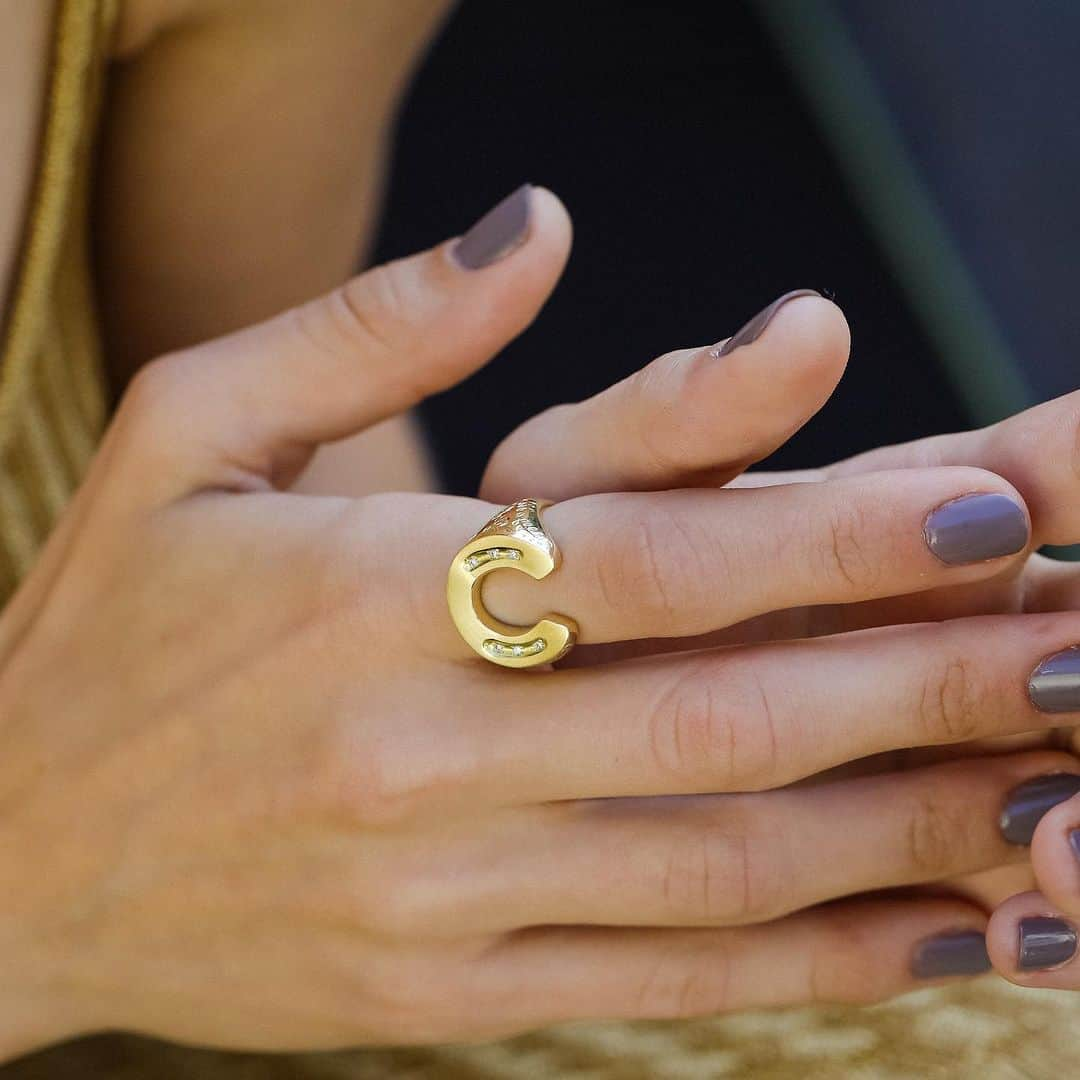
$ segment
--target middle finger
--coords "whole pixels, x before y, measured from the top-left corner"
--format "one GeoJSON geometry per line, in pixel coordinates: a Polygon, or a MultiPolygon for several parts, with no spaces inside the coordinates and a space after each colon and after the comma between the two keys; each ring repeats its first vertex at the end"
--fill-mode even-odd
{"type": "Polygon", "coordinates": [[[485,603],[494,616],[510,624],[529,625],[549,610],[563,612],[579,621],[582,643],[698,635],[782,608],[828,603],[843,604],[984,579],[1005,570],[1029,542],[1028,518],[1022,500],[1002,478],[976,469],[946,468],[858,476],[819,484],[722,491],[693,490],[589,496],[556,505],[545,513],[546,526],[563,551],[562,567],[539,585],[520,573],[494,572],[485,584],[485,603]]]}

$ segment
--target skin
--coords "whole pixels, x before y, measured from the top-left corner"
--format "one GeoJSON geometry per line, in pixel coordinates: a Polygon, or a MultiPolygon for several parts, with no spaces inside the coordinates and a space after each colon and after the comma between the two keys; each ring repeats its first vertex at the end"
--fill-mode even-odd
{"type": "MultiPolygon", "coordinates": [[[[75,1032],[119,1027],[234,1047],[287,1048],[488,1037],[573,1017],[666,1017],[817,1000],[868,1002],[909,989],[911,948],[934,933],[984,925],[983,909],[957,893],[914,895],[908,887],[1009,865],[1023,857],[996,834],[996,808],[1017,782],[1077,766],[1070,756],[1045,748],[974,758],[963,743],[1075,721],[1039,715],[1019,689],[1039,657],[1080,639],[1077,615],[1018,615],[1069,607],[1075,578],[1023,557],[945,568],[921,546],[921,522],[936,505],[977,489],[1028,498],[1035,537],[1077,538],[1060,512],[1076,482],[1040,457],[1076,425],[1067,403],[992,435],[962,435],[759,490],[714,490],[778,445],[826,400],[847,359],[847,325],[827,301],[794,302],[759,341],[710,366],[704,349],[669,355],[599,400],[544,414],[497,451],[478,501],[429,496],[328,497],[336,474],[312,458],[322,444],[351,440],[341,460],[360,461],[378,424],[409,442],[404,410],[479,366],[534,317],[567,258],[570,225],[555,199],[540,191],[530,242],[500,265],[467,275],[440,249],[368,275],[272,322],[200,347],[191,343],[269,314],[340,280],[372,213],[384,119],[438,5],[416,5],[410,26],[387,29],[385,91],[341,173],[293,110],[254,141],[263,153],[289,139],[310,152],[239,199],[213,199],[253,176],[243,156],[215,155],[183,218],[163,213],[152,195],[168,185],[132,183],[133,162],[164,179],[180,150],[202,154],[207,112],[188,73],[224,54],[252,77],[215,102],[222,140],[251,114],[245,87],[287,95],[240,32],[244,4],[130,6],[116,44],[124,62],[108,117],[99,258],[119,383],[154,354],[126,396],[90,476],[30,578],[0,617],[2,858],[5,968],[0,1051],[8,1056],[75,1032]],[[526,622],[541,608],[572,611],[584,628],[574,667],[519,678],[475,662],[449,627],[440,593],[450,556],[496,507],[540,480],[564,501],[546,516],[567,557],[563,572],[540,586],[492,578],[488,602],[505,619],[526,622]],[[266,268],[229,293],[238,268],[198,258],[221,228],[237,229],[225,251],[266,268]],[[865,755],[903,755],[904,770],[866,779],[836,771],[865,755]],[[306,217],[284,236],[258,227],[291,200],[306,217]],[[834,826],[848,813],[875,826],[850,837],[834,826]],[[924,746],[961,754],[932,764],[909,755],[924,746]],[[558,451],[537,479],[533,448],[558,451]],[[793,535],[782,559],[762,538],[793,535]],[[835,685],[856,691],[838,711],[835,685]]],[[[297,59],[322,73],[342,24],[290,24],[298,5],[266,5],[264,30],[321,43],[297,59]]],[[[358,75],[342,60],[322,107],[340,112],[358,75]]],[[[373,468],[363,483],[401,490],[411,483],[373,468]]]]}
{"type": "MultiPolygon", "coordinates": [[[[928,935],[984,925],[980,907],[957,896],[881,892],[1010,863],[1023,856],[996,831],[996,810],[1008,789],[1037,775],[1076,768],[1071,756],[1043,749],[793,788],[790,781],[872,752],[1050,727],[1020,689],[1039,656],[1080,638],[1078,615],[968,619],[519,675],[476,661],[451,628],[441,594],[446,565],[461,542],[497,508],[484,500],[395,493],[352,500],[287,491],[316,447],[396,413],[471,372],[530,321],[563,267],[569,223],[555,197],[537,190],[529,242],[485,271],[460,270],[444,246],[366,274],[325,297],[249,330],[154,361],[132,383],[87,480],[34,572],[0,618],[0,683],[5,753],[0,770],[5,965],[4,1050],[9,1054],[79,1031],[121,1027],[192,1042],[270,1049],[489,1037],[576,1017],[669,1017],[820,1000],[870,1002],[911,987],[910,953],[928,935]],[[955,695],[948,677],[960,660],[971,677],[955,695]],[[847,813],[873,827],[836,829],[847,813]],[[838,709],[836,684],[853,695],[838,709]]],[[[503,617],[523,621],[534,607],[574,610],[586,645],[710,633],[768,613],[781,600],[839,605],[990,580],[1024,558],[945,567],[924,546],[921,523],[932,508],[971,490],[1018,495],[1002,477],[974,468],[942,466],[742,491],[683,490],[569,497],[546,514],[566,556],[560,573],[520,594],[509,582],[491,594],[503,617]],[[799,524],[784,558],[738,536],[755,519],[799,524]],[[823,543],[847,508],[855,563],[821,562],[823,543]],[[696,559],[701,575],[680,574],[682,558],[696,559]]]]}
{"type": "Polygon", "coordinates": [[[1045,969],[1021,971],[1018,966],[1020,921],[1030,916],[1050,916],[1060,919],[1075,930],[1080,923],[1080,860],[1069,842],[1070,834],[1080,826],[1080,799],[1073,798],[1052,809],[1040,822],[1032,840],[1031,857],[1038,888],[1015,895],[999,905],[990,918],[987,934],[988,951],[995,968],[1002,976],[1018,985],[1066,990],[1080,990],[1080,964],[1075,955],[1066,961],[1045,969]]]}
{"type": "MultiPolygon", "coordinates": [[[[111,375],[119,390],[148,359],[236,330],[327,291],[344,280],[362,263],[380,212],[388,146],[399,100],[414,66],[449,8],[448,0],[325,0],[300,5],[290,0],[123,0],[114,44],[94,212],[98,282],[111,375]]],[[[402,415],[321,453],[312,464],[312,487],[359,495],[375,489],[422,490],[432,487],[431,473],[413,420],[402,415]]]]}

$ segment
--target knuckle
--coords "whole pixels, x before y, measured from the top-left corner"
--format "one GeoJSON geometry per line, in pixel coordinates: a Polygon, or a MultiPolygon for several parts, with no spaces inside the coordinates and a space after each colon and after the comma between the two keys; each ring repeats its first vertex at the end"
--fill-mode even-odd
{"type": "Polygon", "coordinates": [[[365,929],[385,939],[413,942],[430,933],[432,926],[438,924],[439,914],[433,883],[416,874],[390,870],[384,871],[378,883],[365,882],[356,899],[355,917],[365,929]]]}
{"type": "Polygon", "coordinates": [[[874,962],[878,952],[877,943],[867,936],[857,919],[842,922],[832,918],[819,929],[815,946],[811,949],[807,964],[805,998],[812,1004],[870,1005],[887,998],[892,991],[886,969],[874,962]]]}
{"type": "Polygon", "coordinates": [[[358,353],[369,363],[378,366],[381,379],[396,378],[412,399],[424,396],[428,388],[419,381],[429,365],[393,363],[395,358],[412,353],[419,345],[420,328],[430,314],[431,303],[405,270],[396,262],[376,267],[344,283],[323,297],[293,309],[286,316],[300,341],[320,354],[345,364],[354,364],[358,353]]]}
{"type": "Polygon", "coordinates": [[[414,323],[410,316],[415,310],[415,304],[411,303],[401,274],[394,264],[385,264],[376,267],[338,287],[331,295],[331,311],[336,316],[345,341],[354,346],[359,343],[388,353],[407,347],[413,336],[414,323]]]}
{"type": "Polygon", "coordinates": [[[659,772],[677,776],[693,787],[716,791],[753,790],[766,787],[775,781],[779,766],[778,736],[779,715],[767,688],[751,667],[745,670],[732,665],[725,671],[720,670],[716,658],[711,657],[687,664],[661,694],[649,715],[649,748],[653,764],[659,772]]]}
{"type": "Polygon", "coordinates": [[[415,776],[408,776],[409,772],[394,755],[383,752],[373,752],[366,764],[337,786],[337,795],[332,804],[348,824],[371,828],[387,827],[403,823],[415,817],[422,787],[415,776]]]}
{"type": "Polygon", "coordinates": [[[456,801],[468,786],[472,767],[463,753],[433,731],[425,731],[422,738],[415,738],[400,724],[390,733],[384,733],[383,737],[365,739],[362,749],[354,733],[348,732],[327,739],[321,767],[313,768],[310,782],[314,788],[314,798],[330,818],[344,823],[345,827],[378,830],[393,828],[412,822],[456,801]]]}
{"type": "Polygon", "coordinates": [[[185,403],[196,398],[198,390],[195,384],[200,377],[195,359],[184,352],[156,358],[140,368],[127,387],[112,425],[112,435],[119,459],[134,463],[147,473],[171,473],[176,467],[177,461],[189,439],[190,410],[185,403]]]}
{"type": "Polygon", "coordinates": [[[679,353],[671,353],[660,357],[630,378],[629,385],[631,393],[633,429],[646,466],[655,475],[666,476],[697,470],[702,464],[700,451],[693,436],[698,427],[686,414],[686,406],[693,407],[693,396],[687,392],[694,368],[694,361],[679,353]]]}
{"type": "Polygon", "coordinates": [[[677,925],[716,924],[741,921],[744,915],[745,899],[749,894],[750,869],[746,855],[746,845],[729,830],[710,826],[688,828],[670,847],[663,870],[662,891],[665,910],[677,925]]]}
{"type": "Polygon", "coordinates": [[[381,955],[365,971],[356,974],[352,986],[339,999],[339,1017],[342,1028],[355,1041],[358,1007],[384,1037],[396,1045],[415,1046],[452,1039],[466,1029],[467,1017],[459,1015],[457,999],[447,993],[450,985],[449,974],[442,965],[421,954],[403,954],[403,950],[394,948],[381,955]]]}
{"type": "Polygon", "coordinates": [[[827,579],[853,591],[861,592],[872,591],[880,576],[881,561],[874,558],[868,543],[869,525],[867,514],[854,503],[846,503],[835,506],[827,519],[825,541],[818,548],[822,562],[821,568],[827,579]]]}
{"type": "Polygon", "coordinates": [[[954,654],[931,668],[922,686],[917,715],[919,719],[923,745],[949,744],[968,740],[977,736],[983,726],[985,695],[982,690],[972,660],[954,654]]]}
{"type": "Polygon", "coordinates": [[[147,432],[151,434],[163,415],[176,408],[182,385],[186,380],[186,364],[180,355],[169,355],[155,359],[141,367],[133,377],[126,390],[118,412],[117,422],[118,426],[147,432]]]}
{"type": "Polygon", "coordinates": [[[701,537],[696,536],[679,513],[663,514],[654,509],[643,509],[619,535],[604,557],[598,561],[599,589],[607,604],[616,612],[632,609],[637,621],[651,622],[660,627],[674,625],[678,613],[683,612],[699,590],[695,583],[702,580],[701,537]]]}
{"type": "Polygon", "coordinates": [[[965,815],[938,796],[922,793],[910,809],[905,829],[905,855],[908,866],[920,880],[933,880],[947,876],[965,862],[965,852],[969,845],[970,825],[965,815]]]}
{"type": "Polygon", "coordinates": [[[315,566],[312,591],[334,648],[351,648],[350,643],[366,639],[388,646],[400,636],[409,638],[410,656],[428,640],[423,631],[431,622],[433,589],[431,580],[423,574],[403,570],[400,553],[415,546],[411,530],[416,517],[403,515],[402,496],[376,492],[347,502],[324,528],[317,551],[313,551],[315,566]]]}
{"type": "Polygon", "coordinates": [[[643,1018],[677,1020],[718,1014],[728,1011],[730,1000],[730,975],[731,959],[728,951],[718,939],[704,948],[697,946],[672,946],[663,950],[644,971],[635,990],[635,1014],[643,1018]]]}
{"type": "Polygon", "coordinates": [[[691,663],[665,690],[651,711],[649,718],[649,745],[651,758],[658,771],[683,778],[692,784],[697,780],[710,781],[726,789],[737,773],[735,758],[738,742],[733,715],[720,707],[713,675],[703,663],[691,663]]]}

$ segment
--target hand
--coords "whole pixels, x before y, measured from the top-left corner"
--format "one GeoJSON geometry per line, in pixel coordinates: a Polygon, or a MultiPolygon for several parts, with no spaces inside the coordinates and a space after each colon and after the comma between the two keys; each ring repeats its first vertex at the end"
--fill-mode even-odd
{"type": "MultiPolygon", "coordinates": [[[[772,473],[744,471],[771,453],[816,414],[832,393],[847,364],[850,336],[841,310],[822,297],[798,296],[779,307],[753,340],[720,357],[718,345],[667,353],[626,379],[585,402],[551,408],[518,428],[497,448],[486,471],[479,494],[493,501],[510,501],[523,491],[543,491],[555,499],[601,491],[807,483],[911,467],[974,466],[1002,475],[1020,491],[1032,512],[1033,549],[1045,544],[1070,544],[1080,540],[1080,477],[1076,449],[1080,441],[1080,392],[1043,404],[981,430],[938,436],[876,450],[822,469],[772,473]]],[[[924,591],[865,604],[781,610],[710,639],[714,643],[786,638],[972,614],[1074,610],[1080,606],[1080,568],[1034,554],[1010,564],[1009,571],[964,587],[924,591]]],[[[672,644],[650,643],[649,651],[672,644]]]]}
{"type": "MultiPolygon", "coordinates": [[[[1,1044],[7,1055],[79,1031],[116,1027],[209,1044],[276,1049],[485,1037],[576,1017],[662,1017],[816,1000],[873,1001],[945,972],[939,957],[984,920],[979,908],[955,897],[842,898],[1007,863],[1019,855],[997,830],[997,806],[1015,785],[1075,766],[1069,756],[1042,751],[794,789],[783,785],[854,758],[891,748],[1043,728],[1061,718],[1039,712],[1024,690],[1036,658],[1080,638],[1074,615],[965,620],[551,672],[512,673],[478,662],[453,632],[442,591],[452,553],[496,508],[475,499],[387,495],[352,501],[284,492],[316,445],[360,429],[465,375],[529,322],[564,260],[569,230],[559,203],[540,190],[511,238],[469,233],[467,270],[447,245],[367,274],[328,297],[245,332],[156,362],[135,381],[73,506],[0,624],[2,945],[1,1044]]],[[[1006,573],[1021,555],[948,566],[925,543],[926,517],[974,492],[1027,521],[1021,498],[1002,478],[974,468],[905,470],[755,491],[630,493],[565,500],[546,515],[566,559],[556,576],[522,590],[517,575],[493,575],[485,595],[498,615],[524,623],[539,607],[578,617],[584,644],[706,634],[787,604],[845,604],[1006,573]],[[836,534],[864,559],[833,559],[836,534]]]]}
{"type": "MultiPolygon", "coordinates": [[[[1077,959],[1080,918],[1080,796],[1080,785],[1068,774],[1029,788],[1027,800],[1052,806],[1039,821],[1031,845],[1032,864],[1040,891],[1026,891],[1003,902],[993,913],[987,928],[987,946],[993,965],[1002,976],[1021,986],[1080,990],[1080,963],[1077,959]]],[[[1074,655],[1065,659],[1075,676],[1077,669],[1074,655]]]]}
{"type": "MultiPolygon", "coordinates": [[[[842,312],[828,301],[795,293],[768,308],[725,345],[682,350],[664,356],[589,401],[550,409],[513,432],[498,448],[485,475],[481,495],[500,502],[523,491],[544,490],[563,498],[605,488],[649,489],[683,485],[709,487],[818,482],[885,469],[951,465],[982,466],[1011,479],[1030,504],[1036,543],[1072,543],[1080,534],[1075,446],[1080,429],[1080,393],[1047,403],[984,430],[931,438],[875,451],[825,469],[788,473],[744,473],[747,466],[765,457],[818,411],[845,370],[850,338],[842,312]]],[[[1065,611],[1080,607],[1080,569],[1033,554],[1026,560],[1014,560],[1007,572],[969,585],[929,590],[859,604],[788,607],[693,641],[662,639],[577,650],[570,662],[579,665],[682,648],[784,639],[984,613],[1065,611]]],[[[965,755],[1059,743],[1059,730],[929,748],[915,747],[853,763],[829,775],[865,775],[965,755]]],[[[1033,883],[1028,866],[1014,866],[952,882],[952,887],[990,906],[1033,883]]],[[[840,542],[833,550],[856,563],[864,554],[840,542]]]]}

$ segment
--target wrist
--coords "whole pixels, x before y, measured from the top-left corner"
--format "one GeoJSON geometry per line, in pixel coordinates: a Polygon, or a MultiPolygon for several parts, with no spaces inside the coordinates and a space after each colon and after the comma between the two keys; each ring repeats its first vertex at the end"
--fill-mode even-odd
{"type": "Polygon", "coordinates": [[[11,971],[6,963],[0,966],[0,977],[3,981],[0,991],[0,1066],[21,1056],[78,1035],[82,1029],[63,1014],[52,995],[40,993],[35,989],[28,989],[27,983],[20,973],[11,971]]]}
{"type": "Polygon", "coordinates": [[[44,895],[34,884],[48,879],[40,859],[25,859],[26,844],[14,842],[6,829],[0,831],[0,920],[0,1063],[87,1031],[93,1027],[73,975],[73,950],[65,946],[60,931],[61,920],[49,914],[56,909],[55,899],[44,895]]]}

